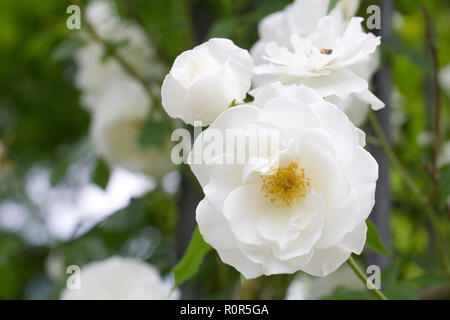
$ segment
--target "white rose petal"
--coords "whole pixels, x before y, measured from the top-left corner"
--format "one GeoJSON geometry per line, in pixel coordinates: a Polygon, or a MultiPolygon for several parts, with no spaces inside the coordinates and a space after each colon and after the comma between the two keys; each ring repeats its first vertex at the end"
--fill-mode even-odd
{"type": "Polygon", "coordinates": [[[361,0],[339,0],[334,10],[341,10],[343,14],[345,19],[349,19],[355,15],[360,5],[361,0]]]}

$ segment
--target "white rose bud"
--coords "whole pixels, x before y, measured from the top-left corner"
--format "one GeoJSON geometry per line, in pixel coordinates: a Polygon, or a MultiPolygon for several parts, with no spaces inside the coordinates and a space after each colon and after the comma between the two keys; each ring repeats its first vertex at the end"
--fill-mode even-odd
{"type": "Polygon", "coordinates": [[[158,272],[154,267],[138,259],[121,257],[115,256],[102,261],[90,263],[81,269],[80,289],[65,289],[61,295],[61,300],[155,300],[178,299],[179,294],[178,290],[171,292],[172,284],[168,281],[163,281],[158,272]]]}
{"type": "Polygon", "coordinates": [[[203,125],[210,125],[234,100],[238,102],[244,100],[251,84],[253,62],[248,52],[236,46],[229,39],[211,39],[211,40],[183,53],[177,57],[169,73],[164,80],[161,91],[163,107],[171,117],[181,119],[188,124],[192,124],[196,121],[202,121],[203,125]]]}

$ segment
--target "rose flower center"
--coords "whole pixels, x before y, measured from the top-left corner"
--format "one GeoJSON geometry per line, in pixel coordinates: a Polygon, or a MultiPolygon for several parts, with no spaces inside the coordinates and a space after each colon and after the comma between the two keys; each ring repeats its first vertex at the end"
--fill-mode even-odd
{"type": "Polygon", "coordinates": [[[262,182],[261,191],[265,192],[265,197],[278,206],[281,204],[285,204],[289,206],[294,201],[304,197],[309,194],[311,187],[310,178],[306,176],[304,169],[299,167],[297,162],[293,161],[287,167],[279,168],[277,170],[273,175],[260,175],[262,182]]]}

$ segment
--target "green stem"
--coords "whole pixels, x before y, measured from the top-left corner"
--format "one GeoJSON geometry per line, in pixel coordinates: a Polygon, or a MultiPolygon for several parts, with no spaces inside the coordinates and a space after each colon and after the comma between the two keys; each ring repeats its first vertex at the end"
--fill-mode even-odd
{"type": "MultiPolygon", "coordinates": [[[[365,285],[369,288],[371,285],[367,278],[365,274],[361,269],[353,258],[351,255],[347,261],[347,263],[352,269],[358,277],[363,283],[365,285]]],[[[388,300],[388,299],[381,291],[374,287],[371,287],[373,288],[368,290],[372,291],[380,300],[388,300]]]]}

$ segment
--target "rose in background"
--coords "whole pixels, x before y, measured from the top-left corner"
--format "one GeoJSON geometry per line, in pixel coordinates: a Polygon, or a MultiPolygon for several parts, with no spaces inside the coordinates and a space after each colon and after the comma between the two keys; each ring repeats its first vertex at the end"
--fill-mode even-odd
{"type": "MultiPolygon", "coordinates": [[[[156,58],[153,46],[149,41],[144,32],[138,25],[119,16],[115,2],[106,0],[94,0],[89,2],[85,9],[85,16],[97,36],[115,46],[119,55],[143,77],[149,79],[160,77],[164,71],[162,64],[156,58]]],[[[101,97],[111,84],[117,81],[121,82],[125,80],[132,82],[138,81],[128,74],[114,57],[109,56],[101,42],[90,33],[86,32],[82,34],[84,45],[76,52],[75,57],[78,67],[75,77],[75,81],[78,88],[83,91],[82,100],[85,107],[92,111],[99,108],[97,101],[101,97]]]]}
{"type": "Polygon", "coordinates": [[[104,90],[102,96],[97,99],[96,104],[97,110],[92,113],[90,133],[93,146],[95,151],[110,163],[120,166],[132,171],[145,173],[159,179],[169,172],[173,169],[169,156],[170,152],[170,144],[168,141],[163,148],[148,148],[139,145],[138,138],[147,119],[151,104],[149,97],[140,84],[134,81],[123,80],[111,83],[108,88],[104,90]]]}
{"type": "Polygon", "coordinates": [[[92,262],[83,267],[80,272],[80,289],[65,289],[61,295],[61,300],[155,300],[178,299],[179,293],[177,289],[172,291],[173,282],[161,279],[156,269],[152,266],[138,259],[115,256],[99,262],[92,262]]]}
{"type": "MultiPolygon", "coordinates": [[[[154,106],[152,101],[142,84],[127,72],[121,64],[113,57],[108,56],[103,44],[90,34],[84,34],[86,44],[77,52],[76,59],[78,68],[75,80],[77,85],[82,91],[82,100],[85,107],[91,114],[91,124],[90,133],[95,151],[111,165],[117,165],[131,171],[145,173],[159,179],[172,170],[169,156],[170,148],[169,141],[162,149],[139,146],[138,140],[140,133],[154,106]]],[[[156,59],[153,47],[139,26],[120,17],[117,12],[113,2],[105,0],[95,0],[90,2],[86,8],[86,18],[93,28],[96,35],[105,41],[116,45],[118,55],[145,79],[149,80],[161,77],[163,68],[161,63],[156,59]]]]}

